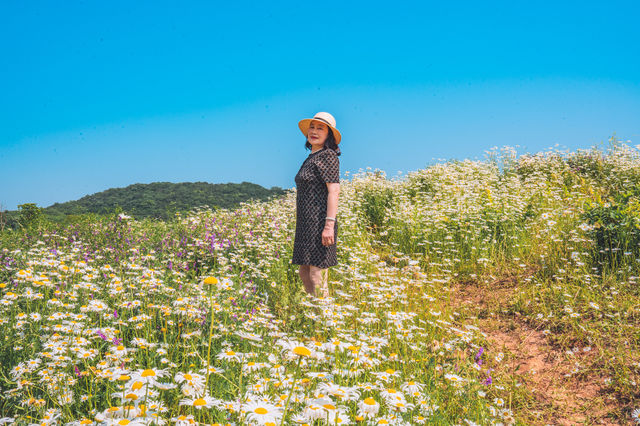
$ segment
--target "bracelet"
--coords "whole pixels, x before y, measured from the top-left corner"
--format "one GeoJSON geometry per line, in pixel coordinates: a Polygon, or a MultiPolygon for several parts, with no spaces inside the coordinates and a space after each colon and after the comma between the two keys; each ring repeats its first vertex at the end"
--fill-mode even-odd
{"type": "Polygon", "coordinates": [[[324,220],[334,221],[335,223],[336,219],[337,218],[330,217],[326,217],[327,218],[324,220]]]}

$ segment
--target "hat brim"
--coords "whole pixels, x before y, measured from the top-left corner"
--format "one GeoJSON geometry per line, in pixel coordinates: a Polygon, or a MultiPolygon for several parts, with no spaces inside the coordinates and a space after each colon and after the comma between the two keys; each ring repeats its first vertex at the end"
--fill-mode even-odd
{"type": "Polygon", "coordinates": [[[313,121],[317,121],[326,125],[330,129],[332,130],[335,139],[337,144],[339,144],[341,140],[341,135],[339,131],[328,123],[324,121],[317,118],[311,118],[309,119],[304,119],[299,122],[299,127],[303,134],[307,137],[310,124],[313,121]]]}

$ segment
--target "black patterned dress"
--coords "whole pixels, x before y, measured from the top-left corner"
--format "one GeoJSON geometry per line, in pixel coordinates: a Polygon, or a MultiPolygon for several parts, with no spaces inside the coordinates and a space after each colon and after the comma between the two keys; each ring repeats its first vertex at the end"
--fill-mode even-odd
{"type": "Polygon", "coordinates": [[[309,155],[302,165],[295,178],[297,190],[296,207],[296,227],[292,263],[299,265],[312,265],[323,269],[337,265],[336,245],[338,228],[338,223],[334,221],[334,245],[324,246],[322,242],[322,233],[327,215],[327,204],[328,194],[327,183],[339,183],[339,160],[337,154],[331,149],[325,148],[309,155]]]}

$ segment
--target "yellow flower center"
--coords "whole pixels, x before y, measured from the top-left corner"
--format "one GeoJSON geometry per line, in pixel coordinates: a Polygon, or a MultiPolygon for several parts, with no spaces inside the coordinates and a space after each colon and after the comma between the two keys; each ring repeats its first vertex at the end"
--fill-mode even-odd
{"type": "Polygon", "coordinates": [[[131,422],[127,419],[123,419],[121,420],[116,424],[121,425],[127,425],[131,422]]]}
{"type": "Polygon", "coordinates": [[[156,374],[154,370],[150,369],[145,369],[141,375],[142,377],[146,377],[155,376],[156,374]]]}
{"type": "Polygon", "coordinates": [[[206,401],[202,398],[198,398],[193,402],[193,406],[202,406],[206,405],[206,401]]]}
{"type": "Polygon", "coordinates": [[[189,374],[185,374],[184,377],[185,379],[190,381],[191,379],[192,381],[192,376],[189,374]]]}
{"type": "Polygon", "coordinates": [[[337,408],[334,405],[330,404],[325,404],[322,406],[326,409],[330,410],[334,410],[337,408]]]}
{"type": "Polygon", "coordinates": [[[262,407],[259,407],[254,410],[255,412],[255,413],[263,415],[268,413],[268,410],[262,407]]]}
{"type": "Polygon", "coordinates": [[[372,398],[368,397],[364,399],[364,403],[372,406],[376,404],[375,400],[372,398]]]}
{"type": "Polygon", "coordinates": [[[137,381],[133,384],[132,389],[135,390],[140,390],[142,388],[143,384],[142,382],[138,381],[137,381]]]}
{"type": "Polygon", "coordinates": [[[293,348],[293,352],[297,355],[304,356],[310,356],[311,353],[309,349],[305,347],[301,346],[300,346],[293,348]]]}
{"type": "Polygon", "coordinates": [[[204,279],[204,284],[210,285],[214,285],[218,284],[218,282],[217,278],[213,277],[208,277],[204,279]]]}

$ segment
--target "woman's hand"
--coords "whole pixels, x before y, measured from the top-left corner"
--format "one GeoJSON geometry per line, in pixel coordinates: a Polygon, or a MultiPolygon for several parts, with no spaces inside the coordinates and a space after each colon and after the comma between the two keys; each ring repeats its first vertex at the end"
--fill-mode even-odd
{"type": "Polygon", "coordinates": [[[335,243],[334,226],[332,221],[327,221],[324,228],[322,232],[322,244],[325,246],[333,245],[335,243]]]}

